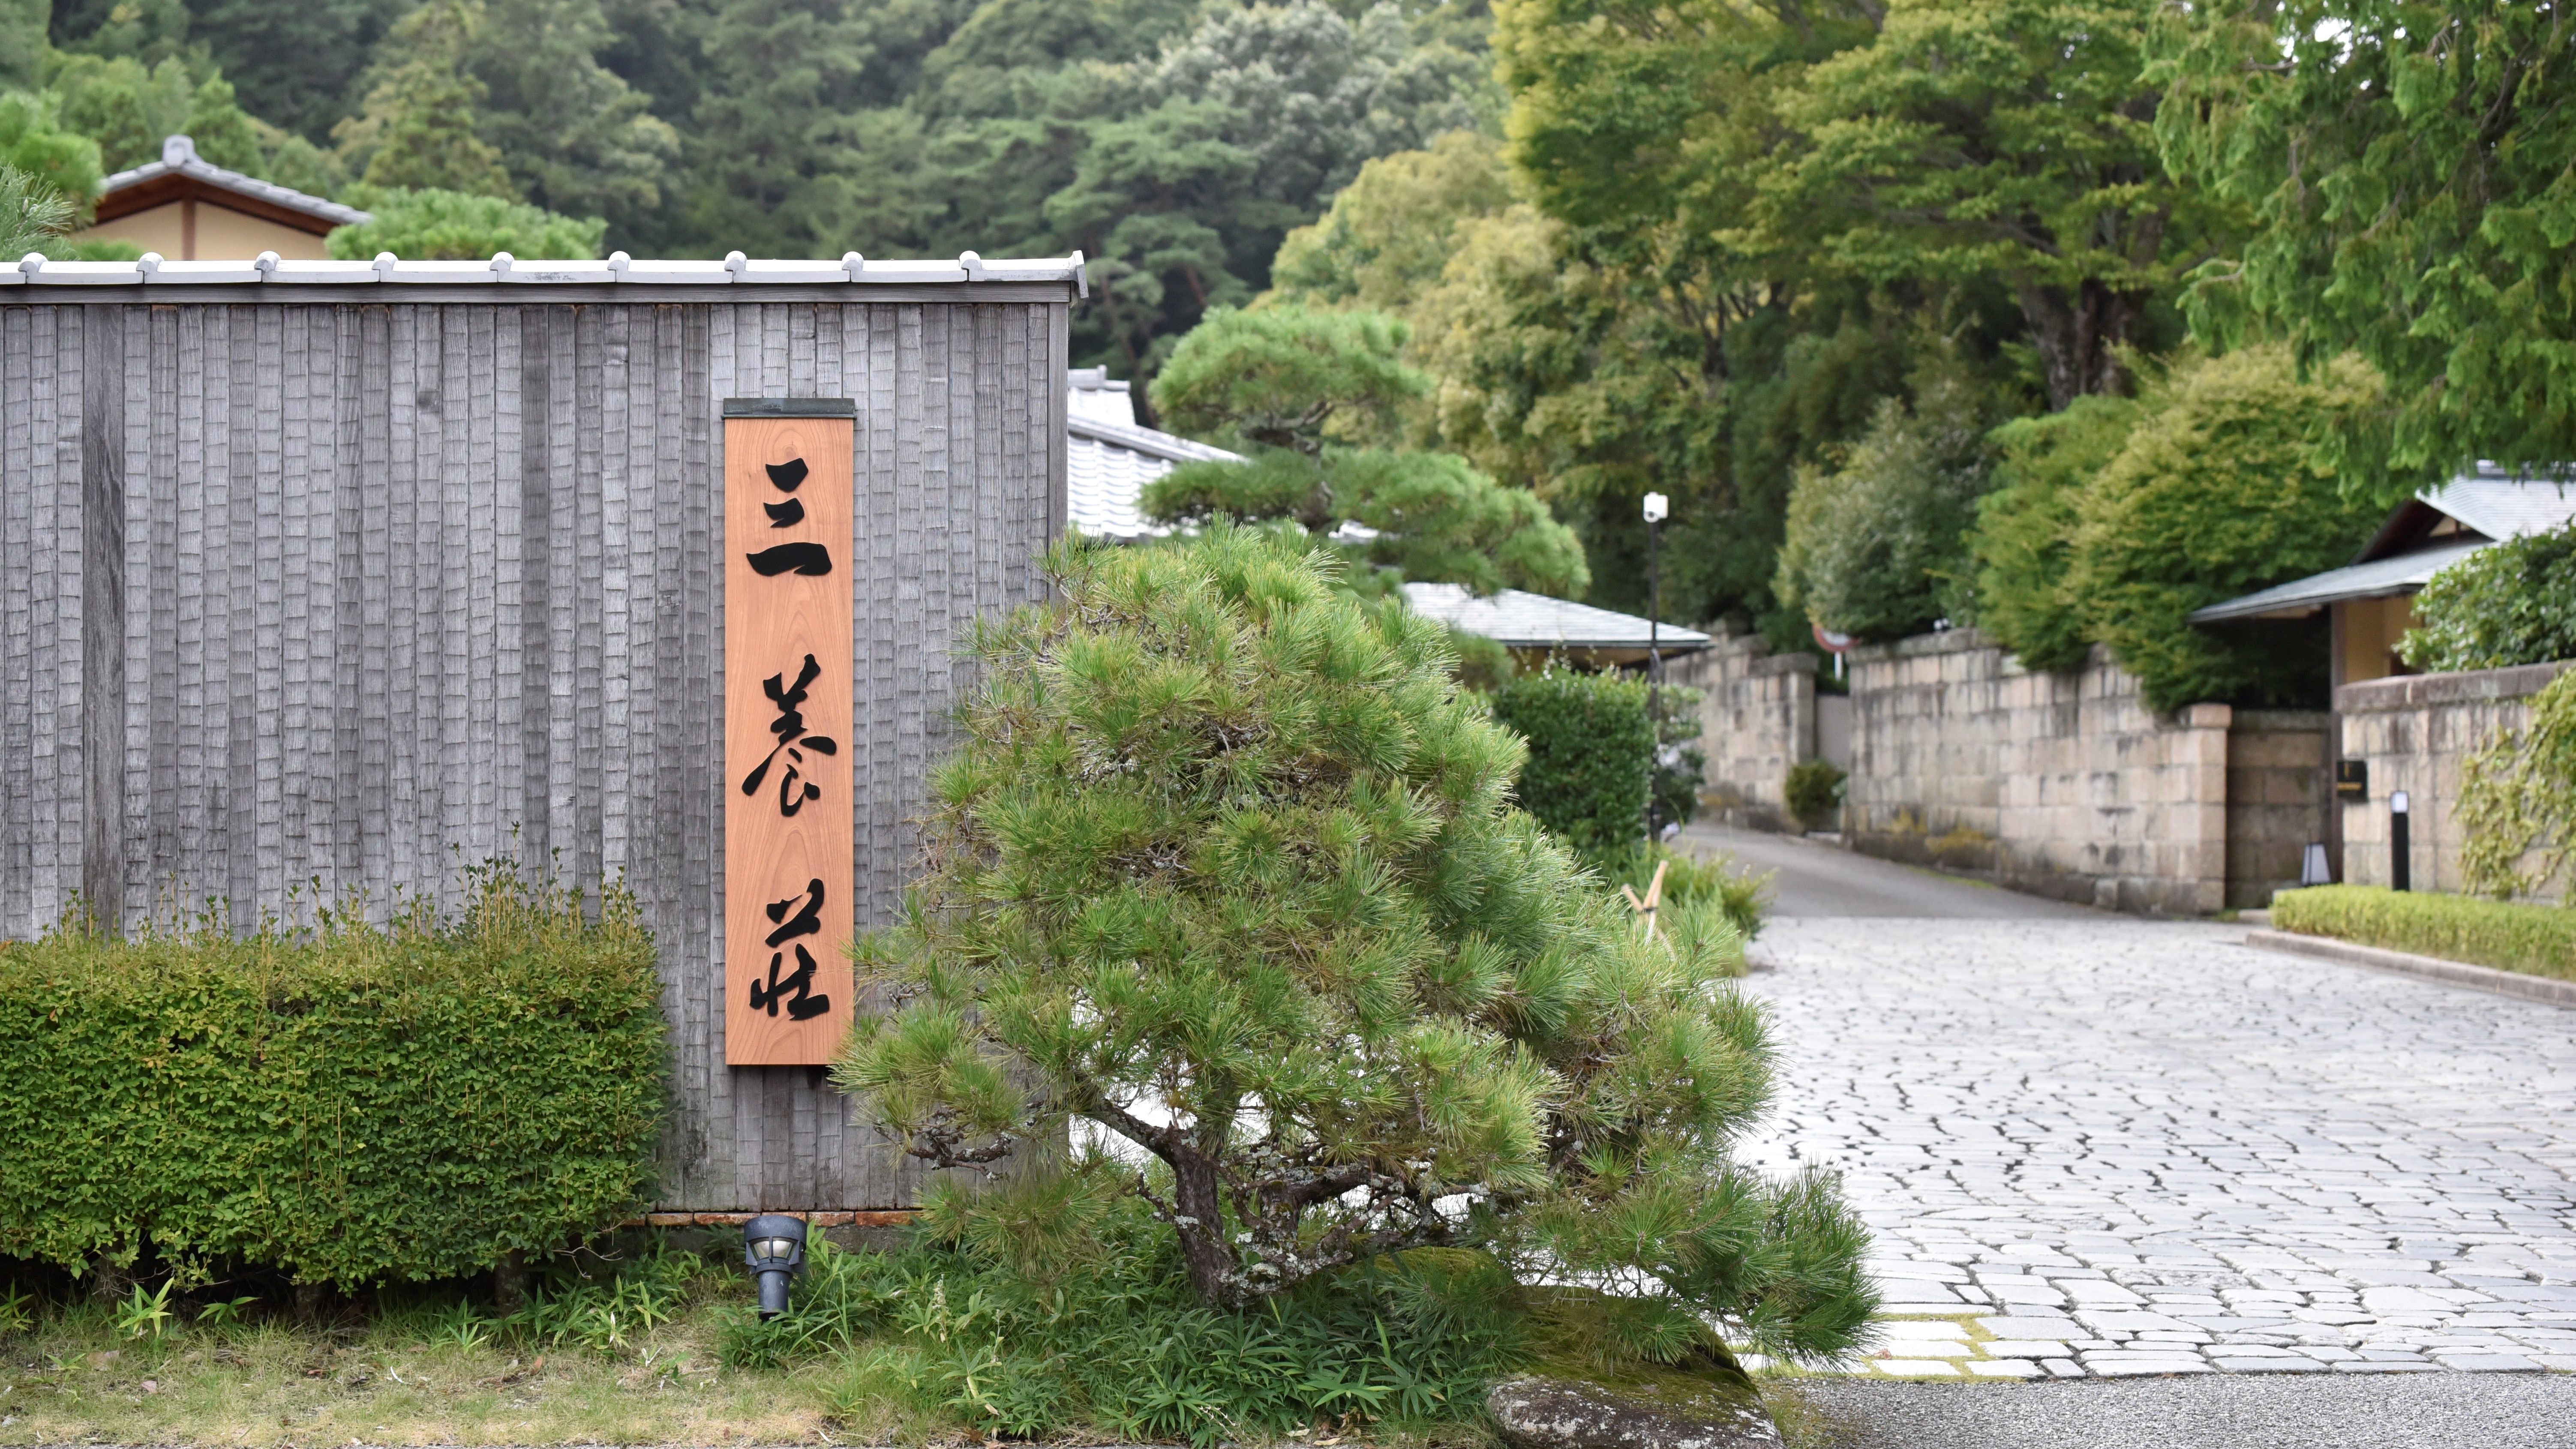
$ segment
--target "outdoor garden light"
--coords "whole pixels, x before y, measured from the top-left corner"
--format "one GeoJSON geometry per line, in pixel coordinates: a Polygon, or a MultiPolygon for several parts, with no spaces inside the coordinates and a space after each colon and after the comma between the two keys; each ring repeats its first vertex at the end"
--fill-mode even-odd
{"type": "Polygon", "coordinates": [[[2323,842],[2309,843],[2305,848],[2300,885],[2310,887],[2328,885],[2333,883],[2327,847],[2323,842]]]}
{"type": "Polygon", "coordinates": [[[790,1280],[802,1267],[808,1225],[799,1218],[778,1213],[753,1217],[745,1224],[746,1264],[754,1273],[758,1288],[758,1310],[761,1320],[773,1319],[787,1310],[790,1280]]]}
{"type": "Polygon", "coordinates": [[[2402,892],[2409,891],[2411,886],[2411,850],[2409,834],[2409,796],[2407,791],[2397,790],[2390,794],[2391,826],[2391,889],[2402,892]]]}
{"type": "Polygon", "coordinates": [[[1667,496],[1659,492],[1649,492],[1644,496],[1643,513],[1644,521],[1651,523],[1658,523],[1667,519],[1669,509],[1667,496]]]}

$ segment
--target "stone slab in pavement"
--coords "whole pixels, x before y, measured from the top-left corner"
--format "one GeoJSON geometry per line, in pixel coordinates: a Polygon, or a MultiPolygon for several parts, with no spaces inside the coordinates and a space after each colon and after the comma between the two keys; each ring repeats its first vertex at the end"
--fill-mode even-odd
{"type": "Polygon", "coordinates": [[[2074,919],[1775,919],[1757,944],[1752,989],[1776,1003],[1781,1076],[1775,1118],[1746,1154],[1767,1168],[1832,1167],[1877,1237],[1873,1263],[1896,1321],[1864,1373],[1962,1382],[2039,1370],[2056,1378],[2206,1373],[2300,1379],[2576,1370],[2576,1012],[2244,947],[2232,928],[2080,913],[2074,919]]]}

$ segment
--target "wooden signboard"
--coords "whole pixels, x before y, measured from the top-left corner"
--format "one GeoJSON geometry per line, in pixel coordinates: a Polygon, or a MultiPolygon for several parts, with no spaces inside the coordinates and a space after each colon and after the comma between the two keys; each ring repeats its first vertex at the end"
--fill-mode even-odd
{"type": "Polygon", "coordinates": [[[842,949],[854,930],[853,618],[848,556],[853,543],[854,419],[844,416],[727,417],[725,428],[725,796],[726,1061],[730,1065],[814,1065],[830,1061],[851,1022],[854,974],[842,949]]]}

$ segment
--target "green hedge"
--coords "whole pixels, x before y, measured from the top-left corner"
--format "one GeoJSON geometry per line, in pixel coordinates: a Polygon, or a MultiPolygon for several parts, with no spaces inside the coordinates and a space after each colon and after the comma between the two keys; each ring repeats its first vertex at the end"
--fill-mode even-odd
{"type": "Polygon", "coordinates": [[[1654,735],[1647,708],[1648,685],[1611,675],[1588,675],[1553,669],[1511,680],[1491,695],[1494,717],[1528,740],[1528,760],[1517,783],[1518,802],[1544,826],[1579,851],[1592,855],[1642,843],[1655,751],[1654,735]]]}
{"type": "Polygon", "coordinates": [[[386,928],[328,915],[318,930],[235,937],[212,929],[118,941],[72,929],[0,954],[0,1253],[81,1268],[102,1257],[129,1264],[146,1247],[166,1266],[209,1269],[228,1263],[280,1268],[298,1280],[344,1285],[459,1275],[491,1266],[505,1251],[547,1248],[618,1222],[641,1203],[664,1102],[663,1028],[653,946],[630,897],[612,890],[588,920],[578,896],[522,886],[509,874],[484,872],[461,921],[442,927],[419,916],[386,928]]]}
{"type": "Polygon", "coordinates": [[[2576,910],[2555,906],[2500,902],[2481,898],[2345,885],[2320,887],[2278,893],[2272,903],[2272,920],[2279,929],[2535,975],[2576,980],[2576,910]]]}

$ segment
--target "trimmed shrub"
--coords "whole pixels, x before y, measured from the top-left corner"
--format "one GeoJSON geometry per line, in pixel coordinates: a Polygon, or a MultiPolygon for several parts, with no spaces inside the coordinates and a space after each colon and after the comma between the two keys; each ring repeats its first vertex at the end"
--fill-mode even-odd
{"type": "Polygon", "coordinates": [[[1811,759],[1793,766],[1787,773],[1784,788],[1785,802],[1790,813],[1808,830],[1821,829],[1842,803],[1846,776],[1844,771],[1825,759],[1811,759]]]}
{"type": "Polygon", "coordinates": [[[1549,831],[1586,854],[1599,854],[1640,844],[1657,746],[1647,711],[1647,684],[1610,675],[1586,675],[1553,668],[1508,682],[1491,696],[1493,716],[1528,741],[1528,759],[1517,785],[1518,802],[1549,831]]]}
{"type": "Polygon", "coordinates": [[[367,260],[389,251],[405,260],[485,260],[504,250],[519,259],[568,260],[596,259],[603,244],[606,224],[601,218],[577,219],[499,197],[436,189],[379,188],[356,193],[372,211],[371,221],[335,228],[326,239],[326,248],[335,260],[367,260]]]}
{"type": "Polygon", "coordinates": [[[2079,396],[2062,412],[2013,420],[1989,435],[2001,454],[1996,471],[1997,487],[1981,499],[1968,546],[1975,559],[1975,624],[2033,670],[2062,670],[2082,665],[2093,641],[2084,605],[2067,587],[2079,503],[2092,479],[2118,455],[2140,416],[2141,405],[2134,399],[2079,396]]]}
{"type": "Polygon", "coordinates": [[[2064,597],[2082,602],[2092,633],[2139,682],[2149,707],[2165,712],[2202,699],[2301,707],[2323,701],[2325,653],[2313,635],[2272,625],[2201,629],[2186,622],[2192,610],[2343,563],[2379,522],[2381,509],[2343,495],[2335,478],[2313,465],[2315,439],[2379,398],[2377,376],[2355,359],[2343,358],[2303,383],[2284,348],[2266,345],[2188,366],[2149,390],[2142,419],[2078,502],[2064,597]]]}
{"type": "Polygon", "coordinates": [[[2272,919],[2279,929],[2535,975],[2576,981],[2576,911],[2554,906],[2506,903],[2473,897],[2340,885],[2281,892],[2273,898],[2272,919]]]}
{"type": "Polygon", "coordinates": [[[0,1255],[43,1259],[80,1271],[99,1258],[130,1266],[148,1247],[164,1266],[189,1274],[226,1262],[279,1268],[300,1281],[343,1285],[455,1276],[490,1267],[507,1251],[547,1249],[618,1222],[641,1203],[664,1101],[663,1030],[654,949],[631,896],[612,888],[589,917],[578,894],[525,885],[507,869],[478,870],[462,919],[443,927],[418,910],[387,927],[330,911],[309,931],[270,926],[241,938],[215,927],[117,940],[69,926],[37,942],[0,946],[0,1250],[0,1255]]]}
{"type": "Polygon", "coordinates": [[[2576,658],[2576,522],[2552,531],[2509,540],[2473,554],[2438,572],[2417,596],[2414,608],[2423,625],[2406,634],[2400,650],[2409,665],[2432,673],[2500,668],[2576,658]]]}

